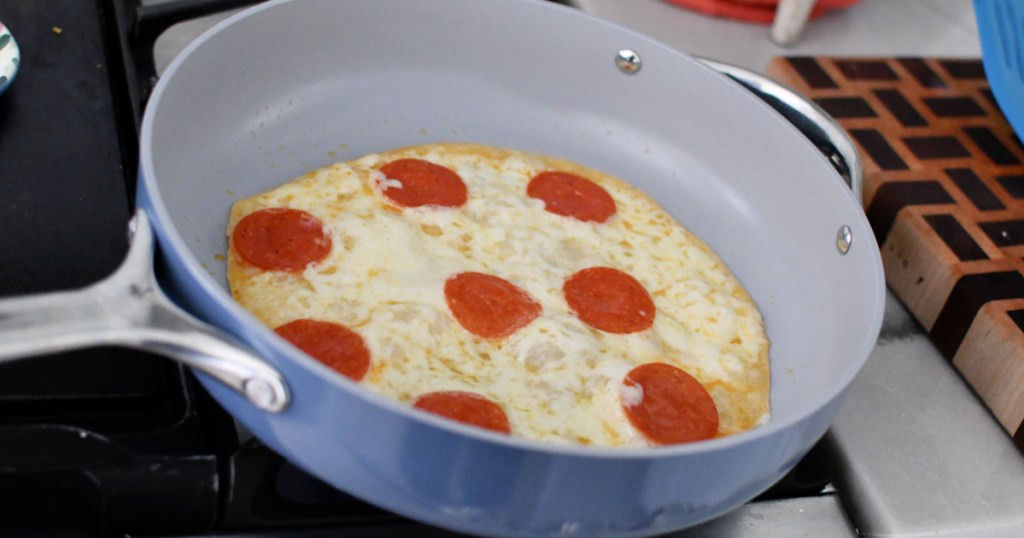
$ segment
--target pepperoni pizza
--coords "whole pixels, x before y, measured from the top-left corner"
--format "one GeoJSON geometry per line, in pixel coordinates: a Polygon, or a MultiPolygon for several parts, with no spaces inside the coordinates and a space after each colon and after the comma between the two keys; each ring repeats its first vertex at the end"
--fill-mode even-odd
{"type": "Polygon", "coordinates": [[[565,160],[474,144],[433,144],[389,151],[318,169],[270,191],[236,202],[229,219],[228,281],[235,299],[285,339],[345,377],[420,410],[498,432],[553,442],[641,446],[684,443],[736,433],[765,422],[769,415],[768,339],[757,307],[718,256],[649,198],[621,180],[565,160]]]}

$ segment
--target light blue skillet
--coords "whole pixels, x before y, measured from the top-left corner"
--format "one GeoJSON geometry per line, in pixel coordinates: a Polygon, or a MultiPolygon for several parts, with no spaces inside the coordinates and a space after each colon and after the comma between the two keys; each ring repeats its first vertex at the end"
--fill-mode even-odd
{"type": "MultiPolygon", "coordinates": [[[[731,80],[676,50],[573,9],[540,0],[271,0],[228,20],[201,37],[170,65],[152,94],[143,120],[136,239],[146,239],[150,221],[159,241],[163,288],[182,306],[245,344],[222,343],[212,364],[197,344],[217,337],[183,329],[174,338],[144,323],[183,326],[173,308],[152,299],[130,316],[132,307],[159,294],[141,270],[135,284],[88,301],[75,297],[0,301],[0,357],[32,352],[85,335],[174,355],[196,367],[204,387],[247,428],[292,462],[338,488],[408,517],[467,533],[500,536],[635,536],[665,533],[702,522],[744,503],[785,475],[822,436],[874,345],[881,322],[885,294],[880,255],[859,203],[819,151],[775,111],[731,80]],[[556,155],[595,167],[632,182],[718,251],[761,307],[772,344],[772,420],[754,430],[730,437],[674,447],[620,449],[546,444],[476,429],[419,412],[365,389],[299,352],[231,300],[224,277],[225,225],[232,202],[334,161],[395,147],[443,140],[470,141],[556,155]],[[60,323],[47,327],[20,323],[35,306],[60,323]],[[86,308],[84,317],[67,316],[73,298],[86,308]]],[[[133,255],[126,265],[130,270],[146,257],[133,255]]]]}

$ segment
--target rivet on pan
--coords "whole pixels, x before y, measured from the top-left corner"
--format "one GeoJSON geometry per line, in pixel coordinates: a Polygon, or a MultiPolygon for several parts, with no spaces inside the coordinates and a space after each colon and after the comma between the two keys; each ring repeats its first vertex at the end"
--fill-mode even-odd
{"type": "Polygon", "coordinates": [[[852,241],[853,240],[851,228],[847,225],[842,225],[839,229],[836,236],[836,245],[839,252],[844,255],[848,253],[851,247],[852,241]]]}
{"type": "Polygon", "coordinates": [[[618,52],[615,61],[616,65],[621,72],[627,74],[634,74],[638,72],[642,66],[642,62],[639,56],[635,51],[628,49],[623,49],[618,52]]]}
{"type": "Polygon", "coordinates": [[[257,378],[251,378],[244,381],[243,386],[244,393],[251,403],[261,409],[268,410],[273,409],[276,403],[277,397],[273,388],[266,380],[257,378]]]}

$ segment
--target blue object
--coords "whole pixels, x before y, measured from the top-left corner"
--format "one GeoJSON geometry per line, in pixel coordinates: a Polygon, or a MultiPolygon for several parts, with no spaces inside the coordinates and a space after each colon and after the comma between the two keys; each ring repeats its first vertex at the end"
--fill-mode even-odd
{"type": "Polygon", "coordinates": [[[9,30],[0,21],[0,95],[5,91],[13,80],[18,70],[20,59],[20,52],[17,44],[9,30]]]}
{"type": "Polygon", "coordinates": [[[996,100],[1003,113],[1018,135],[1024,138],[1024,18],[1024,4],[1017,0],[974,0],[974,7],[982,50],[982,59],[987,78],[996,100]]]}
{"type": "MultiPolygon", "coordinates": [[[[282,414],[263,413],[233,389],[197,373],[208,392],[250,432],[295,465],[358,498],[419,521],[479,536],[649,536],[698,524],[748,501],[787,473],[823,435],[874,345],[883,317],[885,281],[877,245],[859,202],[816,148],[776,112],[734,82],[675,50],[565,6],[539,0],[438,0],[430,3],[399,0],[278,0],[260,4],[223,22],[192,43],[164,72],[147,103],[140,136],[138,204],[150,217],[161,246],[165,290],[181,305],[246,343],[287,381],[293,400],[282,414]],[[485,431],[427,414],[359,385],[292,347],[233,300],[225,278],[226,219],[234,202],[323,164],[439,137],[542,151],[627,177],[719,252],[764,311],[772,348],[771,421],[753,430],[700,443],[663,447],[600,447],[541,442],[485,431]],[[628,76],[615,67],[616,52],[626,47],[643,53],[644,69],[628,76]],[[837,229],[851,227],[855,244],[844,256],[836,247],[837,229]]],[[[401,245],[379,244],[382,257],[401,245]]]]}

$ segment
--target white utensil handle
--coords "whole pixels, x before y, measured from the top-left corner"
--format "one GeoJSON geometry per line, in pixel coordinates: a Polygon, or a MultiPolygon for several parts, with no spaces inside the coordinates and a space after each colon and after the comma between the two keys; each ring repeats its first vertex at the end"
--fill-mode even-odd
{"type": "Polygon", "coordinates": [[[789,46],[797,42],[806,24],[816,0],[780,0],[778,4],[771,29],[771,39],[780,46],[789,46]]]}

